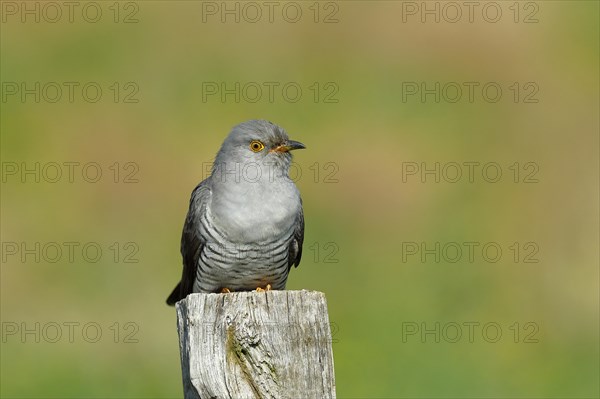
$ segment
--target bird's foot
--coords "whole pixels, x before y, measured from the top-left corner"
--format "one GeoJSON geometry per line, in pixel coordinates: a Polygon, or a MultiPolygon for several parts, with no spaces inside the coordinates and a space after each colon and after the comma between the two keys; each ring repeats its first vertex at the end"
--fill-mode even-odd
{"type": "Polygon", "coordinates": [[[231,293],[231,291],[227,288],[225,287],[221,289],[221,293],[231,293]]]}
{"type": "Polygon", "coordinates": [[[264,289],[260,287],[258,287],[256,288],[256,292],[261,292],[270,291],[272,287],[270,284],[267,284],[265,288],[264,289]]]}

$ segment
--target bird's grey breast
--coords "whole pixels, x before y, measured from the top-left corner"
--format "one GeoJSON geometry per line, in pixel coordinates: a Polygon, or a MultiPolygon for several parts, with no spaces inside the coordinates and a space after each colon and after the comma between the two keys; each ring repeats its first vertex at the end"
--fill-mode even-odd
{"type": "Polygon", "coordinates": [[[237,182],[215,183],[212,200],[209,207],[209,212],[216,227],[227,232],[228,238],[231,242],[249,243],[272,242],[274,238],[287,237],[292,234],[296,221],[296,216],[300,210],[301,205],[299,192],[294,183],[288,177],[283,177],[272,180],[267,178],[257,181],[244,180],[237,182]]]}

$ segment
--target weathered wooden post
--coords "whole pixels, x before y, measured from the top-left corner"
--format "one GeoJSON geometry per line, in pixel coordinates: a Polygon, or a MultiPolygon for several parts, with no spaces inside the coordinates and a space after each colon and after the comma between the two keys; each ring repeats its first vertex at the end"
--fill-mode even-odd
{"type": "Polygon", "coordinates": [[[184,399],[236,398],[335,398],[335,387],[331,333],[325,295],[319,291],[292,291],[242,292],[222,294],[192,294],[176,304],[184,391],[184,399]]]}

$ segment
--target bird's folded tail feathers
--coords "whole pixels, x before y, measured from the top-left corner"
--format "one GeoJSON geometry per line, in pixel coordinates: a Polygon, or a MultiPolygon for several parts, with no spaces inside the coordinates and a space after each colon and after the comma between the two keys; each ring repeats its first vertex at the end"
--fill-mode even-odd
{"type": "Polygon", "coordinates": [[[174,306],[176,302],[177,302],[182,299],[181,294],[181,282],[179,282],[167,299],[166,302],[169,306],[174,306]]]}

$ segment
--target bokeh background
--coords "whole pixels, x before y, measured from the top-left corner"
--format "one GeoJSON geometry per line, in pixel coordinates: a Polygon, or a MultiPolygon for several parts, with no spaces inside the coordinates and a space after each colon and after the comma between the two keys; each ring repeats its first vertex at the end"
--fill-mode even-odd
{"type": "Polygon", "coordinates": [[[2,264],[1,269],[1,397],[6,398],[174,398],[182,395],[175,311],[163,303],[180,276],[179,238],[191,190],[202,178],[230,127],[247,119],[266,118],[279,124],[309,148],[295,154],[306,219],[305,253],[300,267],[292,271],[287,288],[325,291],[333,327],[337,393],[340,398],[418,398],[449,397],[590,398],[599,396],[599,167],[599,5],[594,1],[496,2],[503,15],[493,24],[495,5],[484,18],[482,1],[469,22],[468,7],[459,1],[463,17],[452,23],[456,11],[443,2],[352,1],[321,3],[297,2],[283,14],[283,3],[275,9],[271,23],[265,3],[226,3],[240,14],[221,16],[223,2],[212,3],[218,14],[206,14],[206,2],[162,1],[76,3],[72,21],[63,2],[61,18],[43,2],[2,2],[1,38],[1,153],[3,169],[1,199],[2,264]],[[496,162],[504,173],[497,183],[486,182],[479,166],[471,183],[464,166],[462,179],[454,183],[452,169],[440,177],[403,174],[407,167],[441,168],[451,162],[496,162]],[[478,83],[471,102],[466,91],[457,103],[451,90],[436,97],[406,94],[412,84],[478,83]],[[438,252],[439,256],[406,253],[412,242],[431,247],[479,242],[472,262],[465,251],[454,263],[454,252],[438,252]],[[207,93],[207,84],[250,85],[239,99],[207,93]],[[481,246],[490,242],[502,248],[502,257],[495,264],[482,257],[481,246]],[[86,101],[79,88],[92,81],[103,89],[98,102],[86,101]],[[271,102],[266,89],[255,103],[251,83],[278,82],[271,102]],[[480,88],[490,81],[503,88],[498,102],[486,101],[480,88]],[[82,165],[99,164],[102,178],[93,184],[82,178],[82,165]],[[283,96],[281,88],[290,81],[303,89],[297,102],[283,96]],[[21,97],[21,84],[34,88],[40,82],[40,102],[31,94],[21,97]],[[64,162],[79,162],[71,183],[64,162]],[[20,169],[40,166],[40,181],[20,169]],[[40,243],[39,259],[21,252],[40,243]],[[55,103],[52,81],[63,87],[62,97],[55,103]],[[97,23],[85,21],[83,8],[89,20],[99,6],[102,14],[97,23]],[[62,177],[54,182],[53,162],[62,165],[62,177]],[[64,242],[79,243],[70,260],[64,242]],[[77,82],[71,102],[64,82],[77,82]],[[91,262],[94,245],[103,249],[98,262],[91,262]],[[297,23],[287,22],[298,7],[303,13],[297,23]],[[439,17],[421,13],[426,7],[439,10],[439,17]],[[54,242],[65,251],[55,262],[54,242]],[[498,339],[494,329],[482,330],[489,323],[502,329],[498,339]],[[93,243],[87,258],[80,249],[87,243],[93,243]],[[264,14],[253,23],[257,4],[264,14]],[[466,322],[475,325],[472,340],[466,322]],[[456,324],[463,335],[456,339],[456,324]]]}

